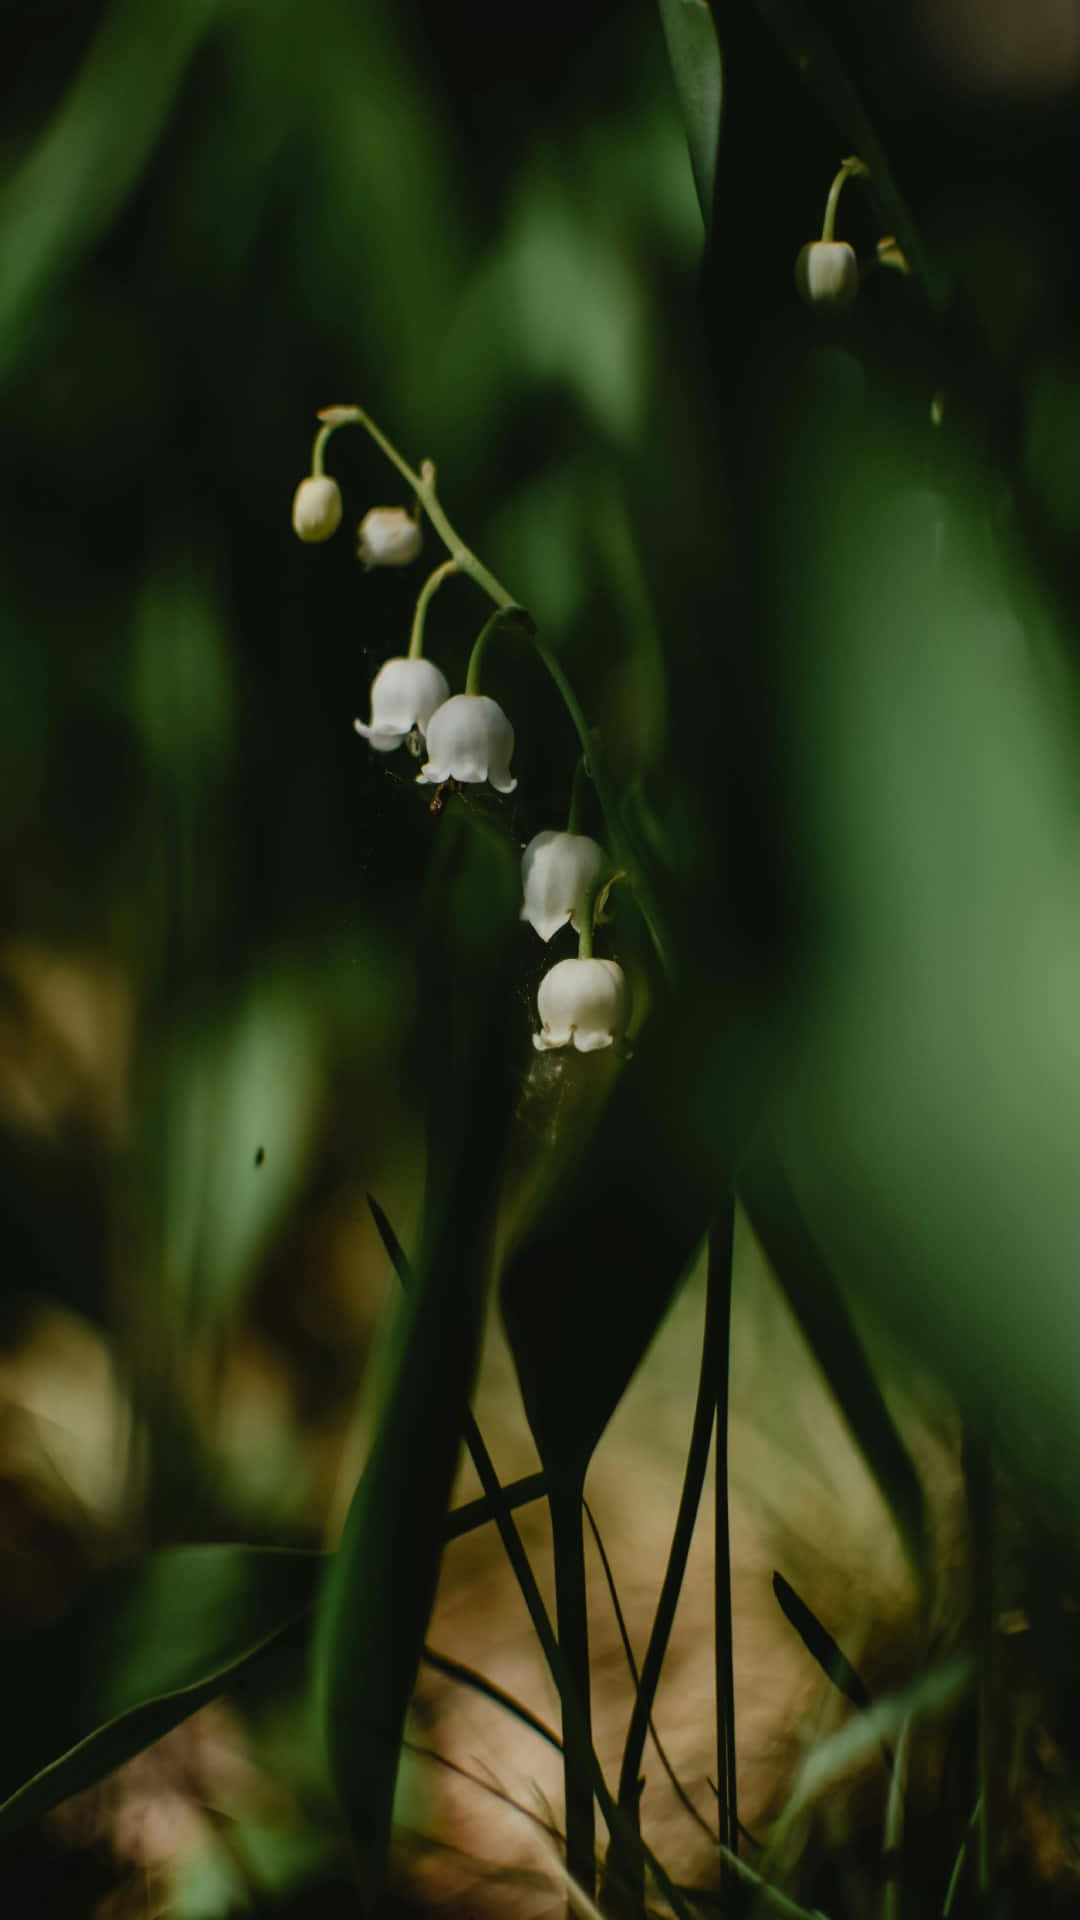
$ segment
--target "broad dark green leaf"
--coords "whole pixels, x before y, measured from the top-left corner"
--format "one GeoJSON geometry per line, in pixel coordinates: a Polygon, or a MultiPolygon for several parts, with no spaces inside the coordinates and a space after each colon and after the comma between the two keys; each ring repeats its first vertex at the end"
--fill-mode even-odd
{"type": "Polygon", "coordinates": [[[919,1476],[889,1412],[858,1337],[842,1292],[803,1220],[785,1174],[769,1146],[760,1142],[738,1176],[739,1197],[795,1316],[891,1512],[912,1567],[921,1578],[925,1563],[926,1537],[925,1502],[919,1476]]]}
{"type": "Polygon", "coordinates": [[[518,904],[518,864],[506,844],[460,814],[444,820],[424,912],[420,968],[430,1120],[425,1215],[411,1288],[400,1299],[375,1436],[323,1594],[316,1636],[314,1682],[333,1778],[348,1821],[367,1901],[377,1902],[385,1874],[394,1787],[404,1723],[435,1589],[450,1493],[481,1331],[494,1208],[517,1078],[513,1055],[516,1006],[506,965],[518,904]]]}
{"type": "Polygon", "coordinates": [[[48,1625],[8,1641],[0,1655],[0,1684],[4,1705],[0,1768],[0,1834],[11,1830],[100,1779],[189,1716],[226,1687],[231,1676],[300,1616],[313,1602],[324,1560],[320,1554],[239,1546],[214,1545],[168,1549],[91,1578],[70,1610],[48,1625]]]}
{"type": "Polygon", "coordinates": [[[712,229],[723,90],[722,58],[713,17],[707,0],[659,0],[660,14],[686,132],[695,184],[707,235],[712,229]]]}
{"type": "MultiPolygon", "coordinates": [[[[501,1281],[501,1304],[530,1425],[549,1480],[580,1485],[592,1453],[653,1337],[710,1222],[717,1177],[709,1149],[721,1143],[689,1139],[682,1071],[687,1035],[675,1008],[656,1011],[632,1061],[623,1068],[591,1137],[579,1144],[553,1194],[507,1258],[501,1281]]],[[[583,1079],[603,1068],[600,1057],[571,1055],[563,1071],[583,1079]]]]}

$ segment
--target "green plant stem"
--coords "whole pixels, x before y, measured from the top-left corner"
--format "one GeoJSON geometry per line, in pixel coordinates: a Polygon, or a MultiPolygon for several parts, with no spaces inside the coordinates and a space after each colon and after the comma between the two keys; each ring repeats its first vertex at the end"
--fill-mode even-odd
{"type": "MultiPolygon", "coordinates": [[[[554,1559],[558,1644],[568,1679],[575,1695],[585,1741],[591,1745],[591,1717],[588,1627],[581,1485],[576,1482],[559,1482],[549,1487],[554,1559]]],[[[564,1781],[567,1872],[591,1900],[595,1883],[595,1826],[593,1790],[588,1768],[582,1764],[582,1752],[564,1731],[564,1781]]]]}
{"type": "Polygon", "coordinates": [[[424,632],[427,612],[431,600],[442,583],[459,571],[458,560],[451,558],[435,568],[423,584],[415,606],[408,652],[408,659],[419,659],[423,656],[424,632]]]}
{"type": "Polygon", "coordinates": [[[900,1920],[900,1901],[901,1889],[900,1860],[903,1837],[905,1803],[904,1798],[908,1754],[915,1715],[909,1714],[904,1721],[898,1737],[887,1802],[884,1837],[884,1858],[885,1881],[882,1902],[882,1920],[900,1920]]]}
{"type": "Polygon", "coordinates": [[[324,466],[325,450],[334,429],[332,425],[324,425],[317,434],[313,446],[312,452],[311,471],[313,477],[322,477],[325,470],[324,466]]]}
{"type": "MultiPolygon", "coordinates": [[[[434,489],[435,469],[430,461],[424,461],[418,474],[362,409],[352,405],[327,408],[319,415],[325,425],[319,437],[323,444],[338,427],[354,424],[362,426],[382,452],[411,487],[431,523],[447,547],[460,572],[469,576],[502,612],[519,611],[513,596],[462,540],[445,513],[434,489]]],[[[619,864],[627,869],[662,969],[671,978],[661,917],[654,896],[627,842],[617,802],[598,761],[583,710],[557,657],[532,629],[528,637],[559,692],[577,734],[619,864]]]]}
{"type": "Polygon", "coordinates": [[[737,1802],[728,1456],[730,1340],[734,1227],[734,1198],[730,1196],[710,1232],[708,1253],[706,1350],[709,1360],[716,1407],[714,1616],[719,1839],[737,1857],[739,1829],[737,1802]]]}
{"type": "Polygon", "coordinates": [[[840,195],[844,185],[849,178],[867,176],[868,170],[864,163],[856,156],[851,156],[843,161],[831,184],[825,208],[821,238],[825,242],[832,242],[840,195]]]}
{"type": "Polygon", "coordinates": [[[508,604],[497,608],[484,625],[471,650],[467,669],[465,689],[466,694],[474,696],[479,692],[479,679],[485,653],[492,634],[502,625],[514,623],[531,638],[535,626],[525,609],[512,601],[508,604]]]}
{"type": "MultiPolygon", "coordinates": [[[[730,1562],[727,1547],[726,1446],[720,1447],[720,1427],[726,1431],[726,1403],[732,1211],[730,1207],[710,1232],[704,1330],[698,1387],[682,1489],[671,1546],[622,1757],[618,1795],[619,1808],[636,1835],[639,1830],[639,1778],[646,1735],[682,1587],[706,1473],[714,1420],[718,1417],[717,1502],[717,1689],[720,1841],[735,1853],[737,1834],[733,1768],[734,1738],[730,1694],[730,1562]],[[722,1621],[726,1621],[726,1660],[721,1660],[722,1621]],[[721,1517],[720,1483],[725,1487],[721,1517]]],[[[644,1912],[644,1889],[640,1874],[631,1880],[632,1863],[619,1855],[617,1841],[611,1863],[618,1875],[632,1885],[638,1912],[644,1912]]]]}
{"type": "Polygon", "coordinates": [[[574,771],[567,821],[566,831],[571,834],[580,834],[583,810],[585,785],[590,777],[586,756],[584,752],[579,758],[574,771]]]}
{"type": "Polygon", "coordinates": [[[425,513],[458,565],[460,571],[469,575],[498,606],[507,607],[513,604],[513,597],[463,541],[445,513],[435,490],[435,470],[430,462],[424,461],[418,473],[408,464],[389,440],[361,408],[352,405],[327,409],[319,416],[327,422],[324,430],[328,435],[340,426],[355,424],[362,426],[385,456],[412,488],[425,513]]]}
{"type": "MultiPolygon", "coordinates": [[[[471,1410],[467,1408],[463,1427],[464,1437],[543,1654],[561,1699],[564,1744],[574,1745],[581,1768],[587,1772],[610,1835],[619,1835],[628,1857],[642,1870],[647,1864],[678,1920],[694,1920],[689,1910],[662,1867],[634,1830],[628,1832],[617,1804],[608,1789],[591,1742],[590,1726],[583,1714],[564,1657],[489,1452],[471,1410]]],[[[395,1271],[406,1290],[411,1283],[411,1269],[390,1222],[370,1193],[367,1201],[395,1271]]]]}
{"type": "Polygon", "coordinates": [[[982,1435],[966,1428],[962,1446],[962,1460],[972,1532],[978,1667],[977,1696],[977,1818],[975,1822],[977,1886],[981,1897],[987,1898],[991,1883],[991,1838],[993,1819],[991,1784],[991,1686],[992,1620],[994,1581],[994,1545],[993,1482],[989,1450],[982,1435]]]}
{"type": "Polygon", "coordinates": [[[982,1811],[981,1795],[976,1801],[966,1830],[956,1856],[941,1912],[941,1920],[949,1920],[967,1857],[970,1835],[978,1829],[982,1811]]]}
{"type": "MultiPolygon", "coordinates": [[[[640,1677],[613,1572],[598,1525],[587,1501],[582,1505],[600,1558],[629,1672],[636,1693],[640,1685],[640,1677]]],[[[687,1813],[709,1838],[713,1839],[712,1829],[692,1800],[677,1775],[660,1739],[654,1720],[650,1717],[648,1730],[662,1767],[677,1797],[687,1813]]]]}

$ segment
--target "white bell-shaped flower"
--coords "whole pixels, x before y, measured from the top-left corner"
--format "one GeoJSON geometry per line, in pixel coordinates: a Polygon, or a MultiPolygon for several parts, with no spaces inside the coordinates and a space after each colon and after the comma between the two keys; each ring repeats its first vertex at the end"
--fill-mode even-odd
{"type": "Polygon", "coordinates": [[[485,695],[464,693],[449,698],[432,715],[425,731],[429,757],[418,775],[418,781],[437,785],[451,779],[468,784],[488,781],[500,793],[511,793],[518,783],[508,770],[514,744],[514,730],[507,716],[496,702],[485,695]]]}
{"type": "Polygon", "coordinates": [[[811,306],[836,310],[847,308],[855,298],[859,285],[858,265],[854,251],[848,243],[831,240],[818,240],[804,245],[797,258],[795,272],[796,285],[801,297],[811,306]]]}
{"type": "Polygon", "coordinates": [[[541,939],[547,942],[568,919],[576,932],[582,932],[581,918],[589,892],[610,871],[610,863],[604,849],[588,836],[569,832],[544,831],[534,837],[525,850],[522,860],[523,903],[520,917],[531,924],[541,939]]]}
{"type": "Polygon", "coordinates": [[[377,674],[371,688],[371,722],[367,725],[357,718],[353,728],[378,751],[387,753],[398,747],[416,727],[425,734],[432,715],[449,699],[449,685],[441,671],[426,658],[395,657],[386,661],[377,674]]]}
{"type": "Polygon", "coordinates": [[[571,1046],[584,1053],[605,1048],[623,1039],[630,1012],[629,988],[622,968],[613,960],[581,957],[562,960],[552,967],[540,982],[537,999],[542,1029],[532,1037],[535,1049],[542,1051],[571,1046]]]}
{"type": "Polygon", "coordinates": [[[402,566],[411,563],[420,553],[423,542],[421,526],[404,507],[377,507],[369,510],[360,524],[358,536],[358,556],[366,567],[383,566],[402,566]]]}
{"type": "Polygon", "coordinates": [[[293,528],[301,540],[307,543],[318,543],[329,539],[336,530],[342,517],[342,498],[337,482],[328,475],[308,475],[298,486],[293,500],[292,515],[293,528]]]}

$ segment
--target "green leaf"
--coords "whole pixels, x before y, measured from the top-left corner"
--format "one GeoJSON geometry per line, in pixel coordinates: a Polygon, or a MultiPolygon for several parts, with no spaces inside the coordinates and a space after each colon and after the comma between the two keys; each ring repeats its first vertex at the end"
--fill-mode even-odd
{"type": "Polygon", "coordinates": [[[715,25],[707,0],[659,0],[661,20],[685,127],[695,184],[707,235],[712,230],[723,89],[722,58],[715,25]]]}
{"type": "Polygon", "coordinates": [[[46,1626],[8,1641],[0,1655],[0,1689],[4,1702],[4,1731],[0,1757],[0,1834],[7,1833],[108,1774],[221,1692],[234,1674],[307,1610],[315,1596],[324,1556],[308,1552],[216,1545],[168,1549],[92,1577],[69,1610],[46,1626]]]}
{"type": "Polygon", "coordinates": [[[443,822],[422,922],[425,930],[419,972],[425,1007],[423,1056],[428,1070],[430,1118],[425,1216],[410,1289],[399,1301],[375,1437],[323,1592],[316,1632],[314,1686],[333,1778],[351,1833],[365,1899],[376,1904],[385,1878],[393,1796],[405,1720],[435,1589],[449,1500],[482,1325],[493,1218],[517,1080],[513,1046],[516,1005],[507,971],[510,934],[515,930],[519,889],[517,862],[509,846],[457,809],[443,822]]]}
{"type": "MultiPolygon", "coordinates": [[[[548,1201],[508,1255],[501,1279],[501,1305],[529,1421],[549,1483],[581,1486],[591,1454],[646,1351],[707,1228],[715,1192],[711,1167],[679,1153],[684,1141],[668,1100],[685,1039],[678,1022],[658,1007],[632,1061],[623,1068],[593,1134],[573,1151],[562,1141],[563,1173],[548,1201]]],[[[569,1084],[572,1075],[587,1101],[594,1097],[589,1081],[610,1067],[598,1056],[569,1055],[558,1070],[569,1084]]]]}
{"type": "Polygon", "coordinates": [[[912,1568],[921,1580],[925,1566],[926,1538],[925,1500],[918,1473],[890,1414],[864,1352],[840,1288],[804,1222],[784,1172],[770,1147],[761,1142],[739,1172],[738,1193],[754,1230],[817,1361],[890,1510],[912,1568]]]}
{"type": "Polygon", "coordinates": [[[34,310],[107,227],[135,185],[160,134],[193,53],[215,17],[218,0],[180,0],[162,10],[151,0],[115,0],[78,75],[36,145],[11,177],[0,198],[0,376],[31,336],[34,310]]]}

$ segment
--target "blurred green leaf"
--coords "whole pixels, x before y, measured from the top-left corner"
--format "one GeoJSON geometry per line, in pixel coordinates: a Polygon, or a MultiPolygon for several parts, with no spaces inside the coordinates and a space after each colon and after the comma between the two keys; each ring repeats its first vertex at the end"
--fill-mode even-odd
{"type": "Polygon", "coordinates": [[[503,838],[457,809],[441,826],[432,879],[422,908],[420,970],[429,1108],[427,1191],[420,1250],[412,1265],[415,1284],[399,1303],[375,1436],[323,1594],[316,1636],[314,1684],[333,1777],[349,1824],[366,1899],[376,1901],[384,1878],[401,1738],[435,1589],[449,1499],[482,1324],[494,1210],[517,1077],[513,1051],[514,1001],[506,964],[518,906],[518,863],[503,838]]]}
{"type": "Polygon", "coordinates": [[[242,1666],[306,1611],[313,1601],[323,1560],[320,1554],[236,1546],[171,1548],[91,1578],[70,1610],[46,1626],[7,1642],[0,1655],[5,1718],[0,1760],[0,1833],[8,1832],[105,1776],[219,1694],[242,1666]]]}
{"type": "Polygon", "coordinates": [[[285,976],[255,982],[238,1004],[216,1018],[204,1018],[194,1031],[183,1026],[163,1061],[156,1094],[147,1104],[147,1141],[155,1156],[148,1171],[159,1195],[162,1281],[171,1307],[206,1324],[234,1312],[250,1275],[294,1199],[308,1162],[317,1093],[319,1041],[302,983],[285,976]]]}
{"type": "Polygon", "coordinates": [[[722,57],[709,0],[659,0],[660,14],[684,122],[696,188],[707,235],[712,230],[723,93],[722,57]]]}
{"type": "Polygon", "coordinates": [[[150,0],[115,0],[83,65],[42,136],[0,193],[0,378],[7,371],[29,336],[35,309],[106,228],[138,180],[166,120],[190,58],[215,17],[219,0],[175,0],[163,9],[150,0]]]}

